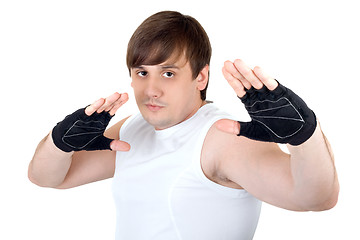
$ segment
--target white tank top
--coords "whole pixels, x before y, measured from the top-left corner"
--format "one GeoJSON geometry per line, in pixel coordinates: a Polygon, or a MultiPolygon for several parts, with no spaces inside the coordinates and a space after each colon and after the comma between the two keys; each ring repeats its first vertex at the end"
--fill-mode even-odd
{"type": "Polygon", "coordinates": [[[115,173],[113,181],[113,192],[116,208],[116,240],[243,240],[252,239],[258,222],[261,206],[261,202],[244,190],[231,188],[220,185],[208,179],[203,173],[200,162],[201,151],[205,137],[210,127],[219,119],[234,119],[227,114],[218,110],[213,104],[206,104],[194,115],[189,119],[168,129],[158,131],[146,122],[140,114],[132,116],[125,122],[120,131],[120,139],[129,143],[132,149],[128,152],[117,152],[115,173]]]}

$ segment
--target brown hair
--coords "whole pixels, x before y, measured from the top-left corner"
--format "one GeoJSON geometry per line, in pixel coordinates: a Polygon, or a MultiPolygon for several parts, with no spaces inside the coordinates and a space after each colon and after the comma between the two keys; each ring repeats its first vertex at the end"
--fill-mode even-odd
{"type": "MultiPolygon", "coordinates": [[[[146,19],[135,31],[129,42],[127,52],[127,66],[130,72],[131,68],[143,65],[156,65],[164,62],[174,55],[177,57],[184,53],[186,58],[189,62],[192,70],[194,80],[205,66],[210,64],[211,52],[211,47],[209,39],[205,31],[198,21],[192,17],[173,11],[163,11],[155,14],[146,19]]],[[[201,92],[201,99],[205,101],[207,85],[201,92]]]]}

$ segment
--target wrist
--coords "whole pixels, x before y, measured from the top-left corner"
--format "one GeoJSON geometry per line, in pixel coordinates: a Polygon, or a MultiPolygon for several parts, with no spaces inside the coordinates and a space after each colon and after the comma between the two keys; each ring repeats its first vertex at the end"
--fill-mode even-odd
{"type": "Polygon", "coordinates": [[[324,141],[323,140],[323,139],[321,130],[320,125],[316,119],[316,124],[314,129],[312,133],[308,138],[308,139],[301,143],[302,144],[294,145],[289,143],[287,146],[289,150],[290,151],[298,149],[308,150],[310,148],[315,148],[320,145],[318,144],[324,141]]]}
{"type": "Polygon", "coordinates": [[[48,135],[45,140],[45,145],[46,143],[47,147],[53,151],[53,153],[60,156],[61,155],[65,156],[66,155],[70,156],[75,152],[73,151],[64,151],[59,148],[59,146],[58,148],[54,141],[53,134],[53,128],[48,135]]]}

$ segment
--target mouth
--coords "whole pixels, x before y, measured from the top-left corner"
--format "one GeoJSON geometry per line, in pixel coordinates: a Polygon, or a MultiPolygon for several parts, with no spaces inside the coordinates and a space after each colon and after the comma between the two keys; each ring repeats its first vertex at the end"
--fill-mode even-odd
{"type": "Polygon", "coordinates": [[[156,112],[162,109],[163,107],[163,106],[151,104],[145,104],[145,105],[150,111],[155,112],[156,112]]]}

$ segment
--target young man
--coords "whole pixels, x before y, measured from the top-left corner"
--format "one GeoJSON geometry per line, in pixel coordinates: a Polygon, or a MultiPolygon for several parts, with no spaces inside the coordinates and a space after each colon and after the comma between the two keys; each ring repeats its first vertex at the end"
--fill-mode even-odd
{"type": "Polygon", "coordinates": [[[105,131],[110,119],[128,98],[127,94],[116,93],[75,112],[56,125],[52,131],[41,141],[29,166],[29,179],[39,186],[65,189],[113,177],[113,189],[117,212],[116,239],[252,239],[258,220],[262,201],[287,209],[297,211],[321,211],[334,207],[337,201],[339,187],[330,146],[323,134],[314,114],[297,95],[267,75],[258,66],[251,70],[242,60],[226,61],[223,68],[223,74],[249,112],[253,121],[246,123],[236,121],[210,103],[206,102],[206,89],[208,84],[211,47],[205,31],[195,19],[176,12],[166,11],[155,14],[144,21],[135,32],[128,44],[127,61],[137,104],[141,114],[132,116],[117,123],[105,131]],[[287,143],[290,155],[281,151],[276,143],[287,143]]]}

